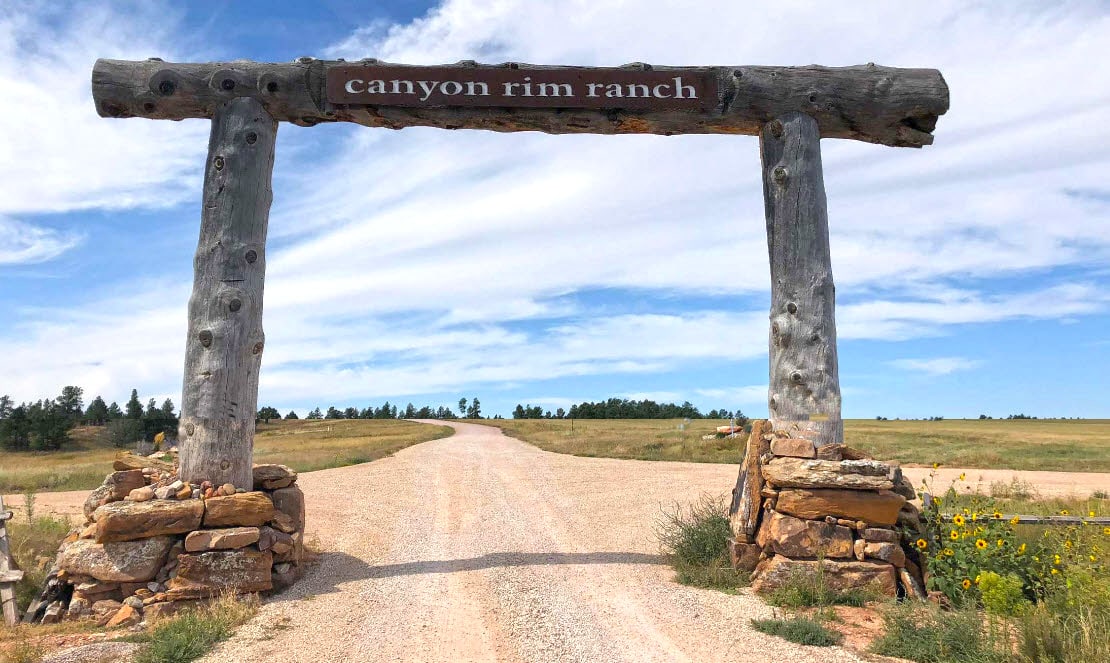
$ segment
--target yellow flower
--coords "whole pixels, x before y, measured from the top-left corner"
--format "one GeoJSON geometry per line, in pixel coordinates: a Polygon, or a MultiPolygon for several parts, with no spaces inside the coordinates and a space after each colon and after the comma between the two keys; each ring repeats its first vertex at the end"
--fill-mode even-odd
{"type": "Polygon", "coordinates": [[[1069,511],[1067,509],[1064,509],[1060,510],[1060,515],[1064,515],[1065,516],[1069,515],[1069,511]]]}
{"type": "Polygon", "coordinates": [[[944,548],[942,552],[944,556],[948,556],[950,557],[954,555],[954,551],[950,548],[944,548]]]}
{"type": "Polygon", "coordinates": [[[1088,512],[1088,517],[1095,517],[1096,513],[1093,510],[1088,512]]]}
{"type": "Polygon", "coordinates": [[[1055,575],[1059,574],[1059,570],[1055,568],[1051,569],[1051,575],[1055,575]]]}
{"type": "Polygon", "coordinates": [[[1054,555],[1054,559],[1053,564],[1057,566],[1061,565],[1061,559],[1059,555],[1054,555]]]}
{"type": "Polygon", "coordinates": [[[1020,521],[1020,520],[1019,516],[1014,516],[1010,521],[1011,526],[1012,525],[1018,525],[1020,521]]]}
{"type": "Polygon", "coordinates": [[[1023,543],[1019,546],[1018,553],[1018,554],[1022,554],[1026,551],[1026,545],[1027,544],[1023,543]]]}
{"type": "Polygon", "coordinates": [[[981,550],[987,549],[988,545],[986,541],[982,539],[977,539],[976,542],[976,547],[981,550]]]}
{"type": "Polygon", "coordinates": [[[980,583],[981,575],[977,575],[974,581],[974,584],[977,585],[980,583]]]}
{"type": "Polygon", "coordinates": [[[1095,555],[1091,555],[1090,554],[1089,559],[1091,562],[1095,562],[1097,561],[1097,557],[1095,555]]]}
{"type": "Polygon", "coordinates": [[[970,509],[965,507],[962,510],[965,515],[969,515],[970,513],[970,509]]]}
{"type": "Polygon", "coordinates": [[[974,522],[977,522],[978,512],[974,512],[971,516],[971,520],[974,522]]]}
{"type": "Polygon", "coordinates": [[[1109,536],[1110,536],[1110,526],[1107,526],[1103,528],[1103,534],[1109,536]]]}
{"type": "Polygon", "coordinates": [[[1004,546],[1005,545],[1005,541],[1002,539],[998,539],[997,542],[997,546],[1000,548],[1004,546]]]}
{"type": "Polygon", "coordinates": [[[916,545],[919,550],[925,550],[928,546],[928,542],[920,537],[916,542],[916,545]]]}
{"type": "Polygon", "coordinates": [[[972,584],[970,580],[965,578],[961,583],[962,589],[966,590],[970,588],[972,584]]]}
{"type": "Polygon", "coordinates": [[[957,530],[951,530],[950,535],[950,539],[954,540],[958,540],[960,538],[959,534],[957,530]]]}
{"type": "Polygon", "coordinates": [[[961,527],[966,524],[966,519],[961,515],[957,514],[953,519],[954,524],[961,527]]]}
{"type": "Polygon", "coordinates": [[[1073,544],[1070,540],[1066,540],[1064,543],[1064,547],[1068,549],[1071,549],[1073,544]]]}
{"type": "Polygon", "coordinates": [[[939,463],[934,462],[932,465],[932,466],[934,470],[939,468],[939,463]]]}
{"type": "Polygon", "coordinates": [[[966,481],[966,473],[961,473],[959,477],[959,480],[962,481],[966,481]]]}
{"type": "Polygon", "coordinates": [[[938,497],[933,497],[932,500],[933,504],[939,506],[941,503],[941,499],[938,497]]]}
{"type": "Polygon", "coordinates": [[[998,512],[997,510],[993,512],[993,518],[997,519],[1001,519],[1003,514],[999,511],[998,512]]]}

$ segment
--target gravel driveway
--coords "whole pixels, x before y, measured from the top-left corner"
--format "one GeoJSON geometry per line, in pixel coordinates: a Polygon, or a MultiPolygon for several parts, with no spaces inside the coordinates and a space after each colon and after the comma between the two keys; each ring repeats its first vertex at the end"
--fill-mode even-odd
{"type": "Polygon", "coordinates": [[[747,594],[736,596],[678,586],[658,552],[652,528],[662,503],[693,500],[703,492],[729,492],[737,470],[715,465],[580,458],[541,451],[484,426],[454,423],[454,437],[420,444],[373,463],[305,474],[298,480],[308,497],[308,538],[317,537],[323,553],[319,564],[291,590],[270,600],[252,622],[203,660],[222,663],[241,660],[340,661],[860,661],[840,648],[801,647],[750,630],[748,619],[771,615],[771,609],[747,594]]]}

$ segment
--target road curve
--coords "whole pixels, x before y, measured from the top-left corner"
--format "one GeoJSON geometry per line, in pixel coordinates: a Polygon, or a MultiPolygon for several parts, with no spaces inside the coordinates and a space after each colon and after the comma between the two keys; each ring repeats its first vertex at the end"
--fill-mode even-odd
{"type": "Polygon", "coordinates": [[[349,661],[858,661],[857,656],[838,648],[801,647],[751,630],[749,619],[771,615],[771,609],[745,592],[739,596],[679,586],[659,554],[652,527],[662,504],[693,500],[704,492],[728,493],[736,468],[699,464],[583,458],[545,452],[484,426],[452,422],[454,437],[419,444],[372,463],[305,474],[299,480],[308,500],[308,532],[323,551],[319,563],[293,588],[267,602],[255,619],[203,660],[215,663],[240,660],[349,661]]]}

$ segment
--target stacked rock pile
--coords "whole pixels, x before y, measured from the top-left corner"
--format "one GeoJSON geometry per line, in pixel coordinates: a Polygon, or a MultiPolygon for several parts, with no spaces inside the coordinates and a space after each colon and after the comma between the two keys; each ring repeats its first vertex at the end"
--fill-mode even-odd
{"type": "Polygon", "coordinates": [[[184,606],[227,592],[242,593],[277,591],[295,582],[302,568],[305,519],[304,495],[296,484],[297,472],[281,464],[254,465],[252,490],[227,484],[214,487],[207,482],[194,486],[178,478],[172,466],[123,469],[117,461],[117,470],[106,477],[102,485],[91,493],[84,506],[86,524],[73,529],[61,544],[56,562],[38,600],[31,605],[23,621],[49,623],[67,619],[95,618],[102,626],[132,625],[169,615],[184,606]]]}
{"type": "Polygon", "coordinates": [[[791,437],[786,431],[772,431],[770,422],[755,421],[752,428],[730,512],[734,537],[729,543],[733,566],[752,572],[752,589],[760,594],[774,591],[795,576],[821,574],[829,587],[840,591],[864,587],[888,596],[925,597],[921,559],[917,544],[921,527],[920,514],[911,501],[917,496],[897,465],[875,461],[844,445],[815,446],[811,440],[791,437]]]}

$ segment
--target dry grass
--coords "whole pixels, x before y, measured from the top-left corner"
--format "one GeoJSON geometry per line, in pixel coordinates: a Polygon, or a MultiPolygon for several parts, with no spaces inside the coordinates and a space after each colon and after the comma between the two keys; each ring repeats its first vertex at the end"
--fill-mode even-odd
{"type": "MultiPolygon", "coordinates": [[[[453,431],[448,427],[394,420],[309,421],[299,420],[259,424],[255,440],[254,461],[286,464],[299,471],[308,471],[366,462],[391,454],[410,445],[447,436],[453,431]]],[[[74,447],[58,452],[0,452],[0,493],[21,492],[29,488],[48,491],[90,489],[96,487],[111,470],[111,462],[118,451],[97,438],[96,429],[82,428],[74,430],[74,447]]]]}
{"type": "MultiPolygon", "coordinates": [[[[894,421],[850,420],[845,422],[845,442],[878,457],[908,464],[930,464],[936,462],[953,467],[1104,472],[1110,470],[1110,420],[992,420],[894,421]]],[[[696,419],[680,430],[681,420],[490,420],[480,422],[498,426],[508,434],[547,450],[575,455],[677,461],[739,463],[744,439],[701,440],[701,436],[728,422],[696,419]]]]}

